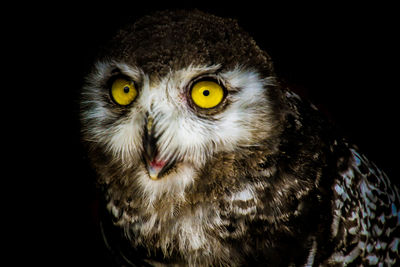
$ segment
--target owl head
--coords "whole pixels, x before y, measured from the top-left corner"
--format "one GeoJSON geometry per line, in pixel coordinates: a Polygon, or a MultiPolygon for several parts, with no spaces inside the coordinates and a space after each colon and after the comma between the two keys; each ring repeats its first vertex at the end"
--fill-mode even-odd
{"type": "Polygon", "coordinates": [[[236,21],[218,17],[198,11],[165,11],[145,17],[119,31],[98,57],[82,91],[81,108],[81,118],[84,140],[88,145],[90,156],[99,175],[100,184],[113,185],[121,196],[130,192],[140,196],[147,203],[153,203],[167,195],[177,199],[184,199],[186,194],[206,181],[213,184],[236,183],[227,176],[241,169],[240,159],[251,156],[250,151],[269,151],[268,140],[272,139],[277,127],[277,101],[269,101],[278,94],[270,57],[258,47],[252,38],[237,25],[236,21]]]}

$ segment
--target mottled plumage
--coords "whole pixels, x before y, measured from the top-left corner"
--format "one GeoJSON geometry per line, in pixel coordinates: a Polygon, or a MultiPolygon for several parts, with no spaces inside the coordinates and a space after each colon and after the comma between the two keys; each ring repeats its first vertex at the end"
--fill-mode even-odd
{"type": "Polygon", "coordinates": [[[355,146],[349,144],[319,112],[314,106],[302,100],[283,85],[275,75],[270,57],[258,47],[251,37],[239,27],[234,20],[220,18],[197,11],[164,11],[145,17],[120,31],[98,57],[82,91],[81,114],[83,138],[104,193],[104,206],[106,210],[102,223],[103,236],[118,265],[155,265],[170,264],[196,266],[293,266],[344,265],[351,264],[395,266],[399,264],[400,218],[399,192],[382,171],[360,154],[355,146]],[[202,108],[195,104],[191,95],[192,85],[204,80],[211,81],[225,90],[223,100],[213,108],[202,108]],[[130,81],[137,90],[137,97],[128,106],[118,105],[110,94],[111,86],[116,77],[130,81]]]}

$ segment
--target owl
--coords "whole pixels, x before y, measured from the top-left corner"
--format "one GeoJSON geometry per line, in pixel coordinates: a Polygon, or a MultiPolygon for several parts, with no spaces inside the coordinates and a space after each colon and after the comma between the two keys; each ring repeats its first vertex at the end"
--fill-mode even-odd
{"type": "Polygon", "coordinates": [[[122,28],[99,53],[81,93],[81,112],[82,138],[103,194],[101,228],[105,244],[117,266],[337,266],[357,265],[399,266],[400,218],[399,192],[386,175],[345,139],[315,107],[291,91],[275,74],[270,56],[259,48],[251,36],[239,27],[235,20],[215,16],[197,10],[191,11],[176,10],[156,12],[122,28]]]}

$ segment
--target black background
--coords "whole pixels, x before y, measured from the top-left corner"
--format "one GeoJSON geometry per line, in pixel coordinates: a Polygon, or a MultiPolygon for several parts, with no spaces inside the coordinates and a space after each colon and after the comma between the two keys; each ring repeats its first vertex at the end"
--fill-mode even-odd
{"type": "MultiPolygon", "coordinates": [[[[155,10],[183,6],[155,4],[151,7],[135,6],[135,2],[129,3],[95,3],[96,7],[73,5],[7,7],[3,9],[4,14],[11,14],[12,19],[3,22],[5,41],[13,49],[5,51],[13,58],[7,67],[10,73],[11,86],[7,91],[13,95],[2,98],[11,106],[3,116],[16,124],[11,134],[16,145],[8,155],[10,162],[6,167],[13,170],[12,196],[5,202],[13,211],[4,215],[8,222],[18,230],[11,231],[11,246],[17,253],[13,258],[16,263],[37,261],[43,265],[60,266],[108,266],[97,227],[96,193],[93,174],[87,164],[87,160],[79,140],[78,100],[80,88],[98,47],[111,37],[120,26],[155,10]]],[[[339,126],[348,137],[398,184],[397,156],[398,142],[397,126],[398,120],[397,78],[399,73],[398,52],[398,25],[394,6],[363,4],[351,6],[347,4],[301,5],[280,5],[233,2],[225,5],[205,5],[197,8],[222,16],[236,18],[241,26],[251,34],[259,45],[271,55],[278,75],[287,81],[298,93],[307,98],[339,126]]],[[[9,191],[5,185],[3,191],[9,191]]]]}

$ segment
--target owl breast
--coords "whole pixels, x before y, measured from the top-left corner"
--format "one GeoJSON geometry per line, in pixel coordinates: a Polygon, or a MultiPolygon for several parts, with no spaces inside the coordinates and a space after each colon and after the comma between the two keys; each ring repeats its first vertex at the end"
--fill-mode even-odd
{"type": "Polygon", "coordinates": [[[257,210],[257,199],[254,186],[246,185],[237,191],[219,195],[215,192],[208,192],[208,197],[192,194],[187,198],[179,200],[175,199],[172,203],[168,201],[154,204],[152,208],[143,208],[139,201],[133,201],[124,206],[116,205],[112,201],[107,205],[112,214],[114,223],[125,229],[124,231],[130,242],[131,249],[143,249],[149,252],[147,256],[149,261],[153,263],[157,262],[155,255],[160,254],[174,258],[175,263],[184,262],[194,265],[212,265],[217,264],[232,265],[232,260],[241,261],[239,256],[242,252],[238,250],[236,242],[246,236],[248,231],[248,223],[255,217],[257,210]]]}

